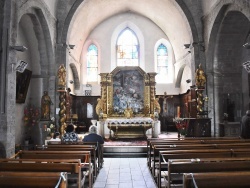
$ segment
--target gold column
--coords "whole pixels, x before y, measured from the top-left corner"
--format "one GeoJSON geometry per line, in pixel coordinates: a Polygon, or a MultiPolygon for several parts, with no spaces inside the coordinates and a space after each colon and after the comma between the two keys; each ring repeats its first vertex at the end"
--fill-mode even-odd
{"type": "Polygon", "coordinates": [[[155,89],[156,82],[155,81],[155,76],[158,74],[154,72],[152,73],[148,73],[149,77],[150,93],[150,114],[154,115],[155,101],[156,90],[155,89]]]}
{"type": "Polygon", "coordinates": [[[66,69],[64,65],[62,64],[61,64],[58,69],[57,74],[57,86],[59,94],[59,107],[60,109],[59,114],[60,118],[59,120],[60,132],[62,136],[66,127],[66,93],[66,69]]]}
{"type": "Polygon", "coordinates": [[[106,78],[107,78],[106,82],[106,86],[107,100],[106,106],[107,110],[107,116],[111,115],[113,112],[113,105],[112,107],[113,101],[113,91],[112,78],[112,74],[108,74],[106,78]]]}
{"type": "Polygon", "coordinates": [[[60,110],[59,113],[60,118],[59,121],[60,131],[61,135],[63,135],[66,127],[67,126],[66,121],[66,102],[65,98],[66,90],[58,90],[59,94],[59,102],[60,100],[59,105],[60,110]]]}
{"type": "Polygon", "coordinates": [[[102,113],[102,118],[106,118],[107,116],[107,104],[106,106],[107,102],[107,75],[109,74],[105,73],[100,73],[101,79],[100,86],[101,84],[101,106],[103,114],[102,113]]]}

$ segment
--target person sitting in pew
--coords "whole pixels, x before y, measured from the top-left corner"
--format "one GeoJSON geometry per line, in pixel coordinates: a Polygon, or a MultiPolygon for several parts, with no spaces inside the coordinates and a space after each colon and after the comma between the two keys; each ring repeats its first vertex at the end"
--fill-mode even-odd
{"type": "Polygon", "coordinates": [[[68,124],[66,128],[66,132],[62,137],[62,142],[77,142],[79,139],[78,135],[79,134],[75,133],[75,128],[73,124],[68,124]]]}
{"type": "Polygon", "coordinates": [[[95,125],[91,125],[89,128],[89,134],[85,136],[84,135],[83,142],[98,142],[100,144],[104,144],[104,140],[103,137],[97,134],[97,127],[95,125]]]}
{"type": "Polygon", "coordinates": [[[97,152],[97,157],[99,157],[99,156],[100,155],[100,164],[102,168],[103,161],[104,163],[103,156],[103,147],[104,141],[103,137],[97,134],[97,127],[95,125],[91,125],[89,128],[89,134],[85,136],[84,137],[82,141],[85,142],[98,142],[98,145],[99,154],[97,152]]]}

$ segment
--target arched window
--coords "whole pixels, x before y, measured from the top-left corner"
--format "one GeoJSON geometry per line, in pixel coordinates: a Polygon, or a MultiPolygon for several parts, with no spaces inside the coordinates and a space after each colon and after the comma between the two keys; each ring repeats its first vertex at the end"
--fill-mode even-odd
{"type": "Polygon", "coordinates": [[[138,40],[136,36],[132,30],[128,28],[122,31],[122,32],[119,36],[117,42],[117,66],[138,66],[139,64],[138,56],[139,54],[139,50],[138,40]]]}
{"type": "Polygon", "coordinates": [[[157,62],[156,61],[157,65],[157,70],[156,81],[159,83],[163,83],[167,81],[168,75],[168,51],[167,47],[163,44],[162,43],[158,46],[157,51],[157,60],[156,58],[157,62]]]}
{"type": "Polygon", "coordinates": [[[90,82],[97,82],[98,80],[98,51],[97,47],[93,44],[92,44],[88,47],[87,58],[87,80],[88,84],[90,82]]]}

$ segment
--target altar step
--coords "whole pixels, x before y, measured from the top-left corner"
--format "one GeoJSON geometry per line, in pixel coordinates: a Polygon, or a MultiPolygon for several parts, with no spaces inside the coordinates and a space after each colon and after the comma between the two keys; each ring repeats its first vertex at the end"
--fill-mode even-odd
{"type": "Polygon", "coordinates": [[[147,146],[104,146],[103,151],[103,153],[104,157],[113,158],[117,158],[122,157],[122,158],[126,157],[126,158],[142,157],[146,157],[147,155],[147,146]]]}

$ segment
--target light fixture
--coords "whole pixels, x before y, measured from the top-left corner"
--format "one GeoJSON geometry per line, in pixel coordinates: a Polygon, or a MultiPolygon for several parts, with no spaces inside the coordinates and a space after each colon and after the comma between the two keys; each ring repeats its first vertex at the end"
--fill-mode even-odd
{"type": "Polygon", "coordinates": [[[184,44],[184,49],[188,49],[189,48],[191,44],[184,44]]]}
{"type": "Polygon", "coordinates": [[[28,48],[24,46],[10,46],[10,48],[17,51],[24,52],[28,50],[28,48]]]}
{"type": "Polygon", "coordinates": [[[69,43],[68,47],[71,49],[74,49],[75,45],[70,45],[69,43]]]}
{"type": "Polygon", "coordinates": [[[244,48],[249,49],[250,49],[250,44],[249,43],[245,43],[243,46],[244,48]]]}

